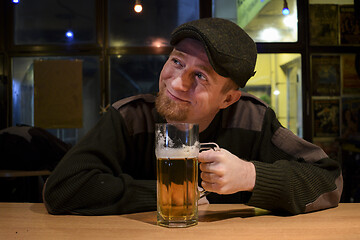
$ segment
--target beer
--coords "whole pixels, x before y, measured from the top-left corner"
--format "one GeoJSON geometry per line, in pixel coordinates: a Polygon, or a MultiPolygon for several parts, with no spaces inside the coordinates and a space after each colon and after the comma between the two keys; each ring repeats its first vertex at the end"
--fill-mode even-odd
{"type": "Polygon", "coordinates": [[[198,164],[197,157],[190,158],[157,158],[157,173],[158,203],[157,207],[158,211],[158,224],[167,226],[169,225],[184,224],[189,226],[197,223],[197,207],[198,192],[197,188],[198,170],[198,164]]]}
{"type": "Polygon", "coordinates": [[[155,152],[157,160],[157,223],[162,226],[171,227],[187,227],[197,224],[198,218],[198,191],[197,187],[198,181],[198,156],[200,147],[198,125],[187,123],[167,123],[163,124],[156,124],[155,135],[155,152]]]}

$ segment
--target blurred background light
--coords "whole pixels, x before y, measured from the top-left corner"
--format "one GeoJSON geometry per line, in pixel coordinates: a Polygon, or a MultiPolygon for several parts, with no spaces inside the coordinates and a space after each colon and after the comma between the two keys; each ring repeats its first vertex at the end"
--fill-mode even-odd
{"type": "Polygon", "coordinates": [[[134,7],[134,11],[137,13],[141,13],[143,9],[142,5],[140,1],[141,0],[136,0],[134,7]]]}
{"type": "Polygon", "coordinates": [[[65,34],[68,39],[73,39],[74,35],[72,31],[70,30],[68,30],[65,34]]]}
{"type": "Polygon", "coordinates": [[[288,15],[290,13],[287,2],[288,1],[284,0],[283,10],[282,11],[283,15],[288,15]]]}

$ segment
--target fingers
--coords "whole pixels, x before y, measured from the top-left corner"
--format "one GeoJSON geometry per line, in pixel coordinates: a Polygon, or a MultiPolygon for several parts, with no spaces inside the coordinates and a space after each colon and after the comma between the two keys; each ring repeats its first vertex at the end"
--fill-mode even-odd
{"type": "MultiPolygon", "coordinates": [[[[201,184],[206,191],[214,192],[220,194],[229,194],[244,190],[252,189],[244,185],[247,183],[248,173],[248,168],[246,167],[248,163],[224,149],[219,150],[221,151],[213,151],[211,150],[203,152],[199,155],[200,169],[202,172],[200,176],[202,180],[201,184]]],[[[256,177],[251,177],[249,178],[253,179],[256,177]]]]}
{"type": "Polygon", "coordinates": [[[199,162],[200,162],[199,166],[201,171],[201,175],[200,176],[202,180],[201,186],[202,185],[203,186],[205,190],[213,192],[218,192],[219,187],[221,186],[218,184],[222,182],[222,177],[224,174],[224,169],[221,163],[222,159],[221,161],[222,154],[220,151],[208,150],[204,151],[199,154],[199,162]]]}
{"type": "Polygon", "coordinates": [[[221,190],[218,183],[212,183],[204,181],[203,182],[202,180],[201,185],[205,190],[209,192],[213,192],[217,193],[222,194],[221,190]]]}
{"type": "Polygon", "coordinates": [[[213,165],[217,165],[216,164],[211,162],[209,163],[201,163],[200,162],[199,167],[202,172],[211,172],[215,170],[217,168],[213,165]]]}
{"type": "Polygon", "coordinates": [[[206,191],[211,192],[217,193],[220,194],[227,194],[236,193],[232,191],[231,192],[230,186],[223,181],[223,179],[218,180],[220,181],[209,182],[207,181],[203,181],[202,180],[201,185],[206,191]]]}
{"type": "Polygon", "coordinates": [[[221,163],[217,162],[203,162],[199,164],[199,167],[202,173],[213,173],[221,177],[222,176],[225,174],[225,171],[224,167],[221,163]]]}
{"type": "Polygon", "coordinates": [[[213,192],[221,194],[224,192],[224,186],[226,186],[226,185],[223,178],[216,174],[212,173],[210,173],[202,172],[200,176],[202,180],[201,185],[206,191],[213,192]]]}
{"type": "Polygon", "coordinates": [[[218,151],[210,150],[206,150],[208,151],[204,151],[200,152],[198,158],[199,162],[212,162],[216,161],[216,160],[221,152],[220,150],[218,151]]]}
{"type": "Polygon", "coordinates": [[[220,177],[217,175],[213,173],[210,173],[202,172],[200,176],[203,182],[204,181],[210,183],[216,183],[220,181],[220,177]]]}

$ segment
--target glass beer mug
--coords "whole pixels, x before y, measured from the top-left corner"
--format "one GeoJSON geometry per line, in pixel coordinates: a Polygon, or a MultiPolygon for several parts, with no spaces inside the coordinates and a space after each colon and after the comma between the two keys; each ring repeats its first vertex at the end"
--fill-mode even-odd
{"type": "Polygon", "coordinates": [[[169,227],[186,227],[196,225],[198,221],[198,201],[199,197],[198,186],[198,156],[200,148],[199,137],[199,126],[196,124],[182,123],[168,123],[164,124],[156,124],[155,137],[155,150],[157,161],[157,223],[162,226],[169,227]]]}

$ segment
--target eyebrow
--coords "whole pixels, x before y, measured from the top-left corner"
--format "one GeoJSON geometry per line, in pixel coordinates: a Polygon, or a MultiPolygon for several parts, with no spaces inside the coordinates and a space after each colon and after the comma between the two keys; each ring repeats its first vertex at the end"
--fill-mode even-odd
{"type": "MultiPolygon", "coordinates": [[[[212,72],[216,72],[210,64],[211,67],[210,67],[203,65],[197,65],[195,66],[199,68],[208,74],[209,76],[212,72]]],[[[182,52],[178,50],[174,49],[171,53],[171,55],[175,55],[176,57],[176,55],[180,57],[184,57],[187,55],[182,52]]]]}
{"type": "Polygon", "coordinates": [[[174,55],[178,55],[182,57],[186,56],[185,55],[184,53],[178,50],[177,50],[174,48],[172,52],[171,51],[170,56],[174,55]]]}

